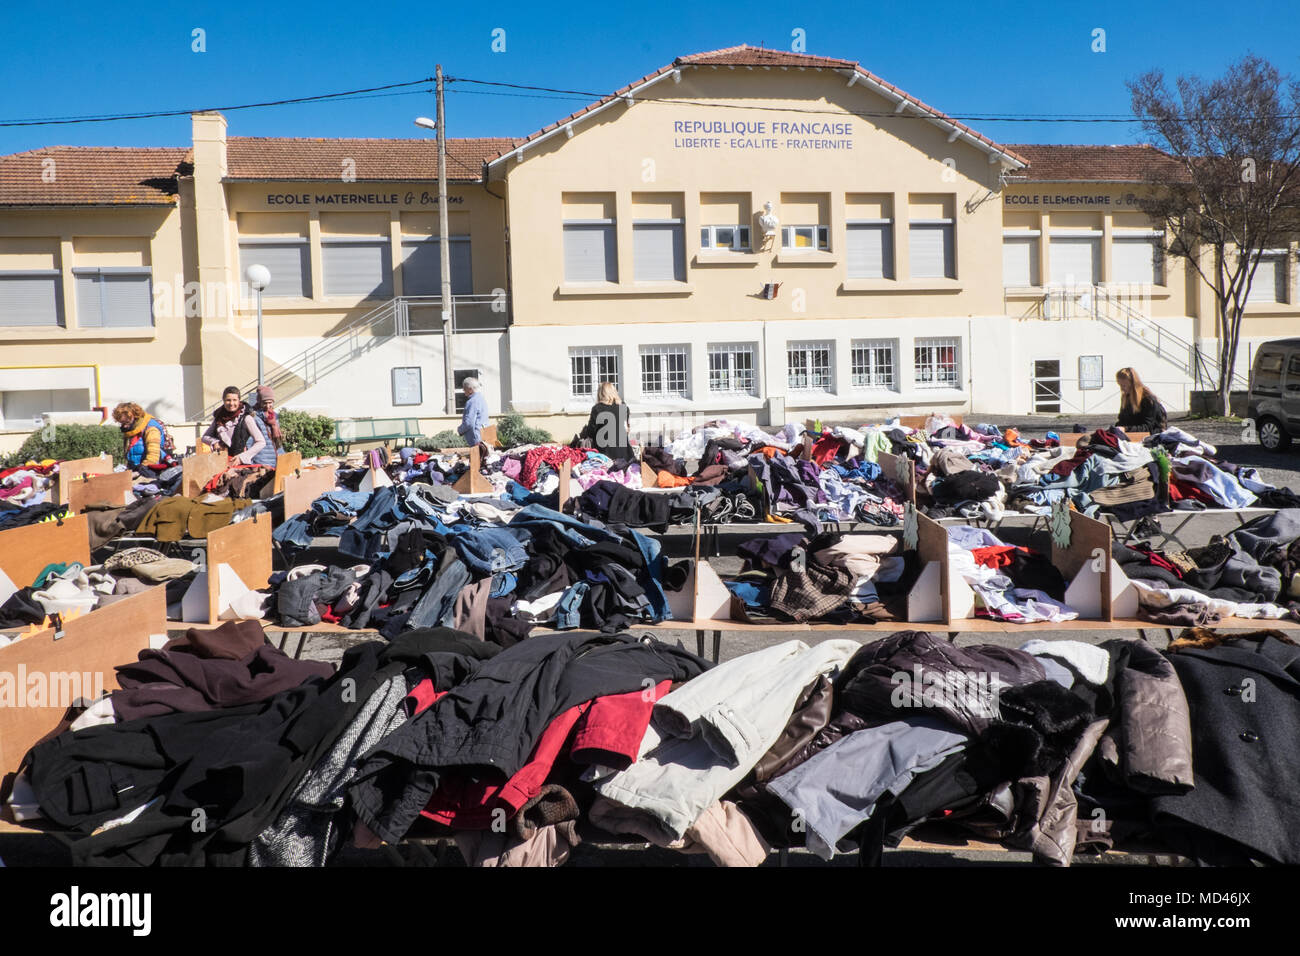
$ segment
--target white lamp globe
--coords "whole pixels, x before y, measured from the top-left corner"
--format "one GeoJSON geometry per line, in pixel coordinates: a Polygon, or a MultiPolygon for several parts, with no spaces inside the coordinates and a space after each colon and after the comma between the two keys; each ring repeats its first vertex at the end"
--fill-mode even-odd
{"type": "Polygon", "coordinates": [[[264,290],[269,284],[271,280],[271,275],[269,270],[265,266],[258,264],[251,264],[245,271],[245,277],[252,289],[259,292],[264,290]]]}

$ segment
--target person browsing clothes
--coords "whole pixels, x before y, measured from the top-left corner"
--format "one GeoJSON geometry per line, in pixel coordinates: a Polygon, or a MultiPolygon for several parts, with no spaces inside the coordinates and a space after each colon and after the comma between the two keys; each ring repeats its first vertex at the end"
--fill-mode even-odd
{"type": "Polygon", "coordinates": [[[232,385],[223,391],[222,404],[216,411],[212,422],[201,438],[202,442],[215,450],[225,450],[233,463],[266,465],[274,468],[276,461],[275,449],[268,441],[258,418],[241,398],[240,390],[232,385]]]}
{"type": "Polygon", "coordinates": [[[467,398],[462,418],[462,423],[456,430],[465,440],[469,447],[480,444],[482,430],[489,422],[486,399],[477,378],[469,377],[463,381],[462,389],[467,398]]]}
{"type": "Polygon", "coordinates": [[[588,423],[578,437],[591,440],[593,448],[615,460],[633,460],[633,454],[628,437],[630,414],[629,407],[623,403],[614,384],[608,381],[600,384],[597,395],[597,403],[592,407],[588,423]]]}
{"type": "Polygon", "coordinates": [[[1135,369],[1127,367],[1116,372],[1116,379],[1121,391],[1121,406],[1117,425],[1127,430],[1157,434],[1167,429],[1167,414],[1159,399],[1143,383],[1135,369]]]}

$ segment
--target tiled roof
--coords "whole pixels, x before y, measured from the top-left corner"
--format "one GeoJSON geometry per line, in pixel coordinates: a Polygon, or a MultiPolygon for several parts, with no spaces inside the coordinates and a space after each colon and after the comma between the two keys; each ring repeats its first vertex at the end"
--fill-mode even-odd
{"type": "MultiPolygon", "coordinates": [[[[437,145],[434,137],[407,139],[354,139],[230,137],[227,142],[228,180],[340,180],[346,159],[354,162],[356,181],[437,181],[437,145]]],[[[477,182],[481,180],[483,161],[511,148],[515,141],[507,138],[447,139],[447,171],[449,180],[457,182],[477,182]]]]}
{"type": "Polygon", "coordinates": [[[502,156],[515,148],[548,135],[578,118],[602,107],[648,82],[683,66],[769,68],[852,70],[870,82],[907,101],[914,108],[949,124],[974,138],[991,150],[1008,155],[1012,160],[1025,161],[1013,151],[940,112],[863,68],[855,61],[741,45],[734,47],[678,57],[672,63],[642,77],[570,115],[537,131],[502,150],[502,156]]]}
{"type": "Polygon", "coordinates": [[[186,164],[189,149],[168,147],[156,148],[52,146],[0,157],[0,205],[170,205],[176,202],[177,175],[189,175],[186,164]]]}
{"type": "Polygon", "coordinates": [[[1028,182],[1097,182],[1136,183],[1144,181],[1147,170],[1176,173],[1182,168],[1173,157],[1151,145],[1047,145],[1020,144],[1008,146],[1028,160],[1029,168],[1016,172],[1028,182]]]}

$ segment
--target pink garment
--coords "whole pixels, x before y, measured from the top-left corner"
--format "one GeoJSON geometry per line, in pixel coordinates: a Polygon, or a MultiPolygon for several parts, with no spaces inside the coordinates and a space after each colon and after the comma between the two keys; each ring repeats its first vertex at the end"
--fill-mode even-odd
{"type": "Polygon", "coordinates": [[[508,477],[517,480],[521,472],[521,462],[515,458],[505,457],[502,462],[502,472],[508,477]]]}
{"type": "Polygon", "coordinates": [[[33,486],[33,480],[31,476],[27,475],[20,480],[4,487],[0,487],[0,498],[7,498],[12,497],[33,486]]]}

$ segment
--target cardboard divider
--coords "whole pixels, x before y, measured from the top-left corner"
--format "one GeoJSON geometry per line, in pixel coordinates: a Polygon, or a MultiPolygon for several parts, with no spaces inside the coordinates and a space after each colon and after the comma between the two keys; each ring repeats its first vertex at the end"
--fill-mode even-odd
{"type": "Polygon", "coordinates": [[[89,519],[82,514],[57,521],[41,522],[0,532],[0,571],[18,588],[31,585],[39,573],[49,564],[77,562],[88,566],[91,562],[89,540],[89,519]]]}
{"type": "Polygon", "coordinates": [[[271,522],[269,516],[262,514],[211,532],[207,536],[206,565],[193,580],[182,601],[182,618],[187,623],[217,623],[234,600],[246,591],[265,588],[272,569],[271,522]]]}
{"type": "Polygon", "coordinates": [[[467,448],[451,448],[441,450],[440,454],[454,454],[469,457],[469,469],[452,487],[462,494],[471,494],[490,493],[493,485],[481,474],[481,459],[478,444],[467,448]]]}
{"type": "Polygon", "coordinates": [[[99,505],[108,505],[119,508],[135,501],[133,489],[133,475],[130,471],[102,474],[69,482],[69,510],[74,514],[81,514],[88,506],[99,505]]]}
{"type": "Polygon", "coordinates": [[[278,455],[275,468],[274,476],[270,492],[270,496],[283,492],[286,479],[300,470],[302,462],[301,452],[294,451],[278,455]]]}
{"type": "Polygon", "coordinates": [[[480,431],[480,441],[485,444],[490,448],[499,447],[498,436],[498,427],[494,424],[489,424],[484,426],[480,431]]]}
{"type": "Polygon", "coordinates": [[[211,452],[203,454],[197,454],[186,457],[182,462],[182,479],[180,487],[180,495],[187,497],[195,497],[202,493],[203,489],[211,479],[223,473],[228,468],[228,455],[224,452],[211,452]]]}
{"type": "Polygon", "coordinates": [[[317,498],[326,493],[335,489],[337,465],[331,463],[321,467],[296,469],[285,477],[283,486],[284,498],[284,514],[286,519],[295,515],[305,513],[317,498]]]}
{"type": "Polygon", "coordinates": [[[882,475],[899,484],[904,492],[904,502],[915,504],[916,500],[917,479],[915,462],[907,456],[899,456],[886,452],[879,452],[877,462],[882,470],[882,475]]]}
{"type": "MultiPolygon", "coordinates": [[[[1089,437],[1094,433],[1090,432],[1081,433],[1073,432],[1064,433],[1058,432],[1061,446],[1067,448],[1077,448],[1079,441],[1083,438],[1089,437]]],[[[1150,434],[1145,432],[1126,432],[1131,442],[1141,444],[1150,434]]],[[[1022,434],[1021,441],[1026,440],[1022,434]]]]}
{"type": "Polygon", "coordinates": [[[92,476],[112,473],[114,466],[112,458],[105,453],[97,457],[69,460],[60,463],[55,482],[55,503],[68,504],[72,481],[92,476]]]}
{"type": "Polygon", "coordinates": [[[961,426],[964,422],[963,415],[959,413],[950,414],[946,413],[931,412],[927,414],[918,416],[899,416],[899,423],[905,427],[916,429],[924,429],[926,422],[933,417],[942,417],[950,419],[955,426],[961,426]]]}
{"type": "Polygon", "coordinates": [[[561,465],[559,476],[557,510],[563,512],[565,503],[571,498],[571,488],[573,463],[566,459],[561,465]]]}
{"type": "Polygon", "coordinates": [[[658,487],[658,473],[648,464],[643,461],[640,464],[642,484],[642,488],[653,488],[658,487]]]}
{"type": "Polygon", "coordinates": [[[1070,540],[1068,547],[1059,548],[1053,539],[1051,550],[1051,561],[1069,582],[1064,603],[1078,611],[1082,620],[1112,621],[1120,617],[1131,618],[1137,614],[1137,592],[1112,556],[1113,535],[1109,524],[1072,510],[1069,514],[1070,540]]]}
{"type": "Polygon", "coordinates": [[[973,616],[974,594],[957,571],[950,566],[948,558],[948,536],[945,528],[917,511],[915,515],[917,526],[917,555],[922,571],[908,596],[907,621],[912,622],[945,622],[953,619],[973,616]]]}
{"type": "Polygon", "coordinates": [[[5,700],[0,709],[0,792],[6,794],[26,752],[57,727],[66,710],[78,696],[90,700],[118,688],[114,667],[136,661],[140,651],[150,647],[152,636],[166,637],[166,588],[158,586],[64,622],[61,629],[47,628],[0,648],[0,694],[16,694],[16,700],[5,700]],[[45,693],[36,696],[42,684],[45,693]]]}

